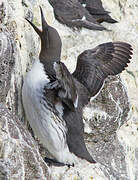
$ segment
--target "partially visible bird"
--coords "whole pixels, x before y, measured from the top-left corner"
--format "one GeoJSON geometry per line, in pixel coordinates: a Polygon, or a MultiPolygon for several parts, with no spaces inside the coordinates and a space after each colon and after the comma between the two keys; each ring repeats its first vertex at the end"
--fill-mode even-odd
{"type": "Polygon", "coordinates": [[[39,56],[34,63],[31,70],[27,74],[24,81],[22,92],[23,103],[26,115],[27,118],[34,132],[38,137],[54,158],[53,160],[45,157],[45,161],[60,165],[74,165],[78,160],[78,158],[84,159],[92,163],[96,162],[89,153],[85,145],[83,136],[84,132],[84,126],[82,118],[82,112],[83,108],[89,101],[91,97],[97,95],[102,88],[105,78],[109,75],[115,75],[122,72],[130,61],[132,53],[132,48],[130,44],[123,42],[112,42],[101,44],[93,49],[86,50],[78,56],[76,69],[71,75],[64,63],[60,61],[61,57],[61,46],[62,46],[60,37],[56,29],[48,25],[44,18],[44,16],[41,8],[40,7],[41,12],[42,26],[42,30],[39,30],[32,22],[28,21],[39,36],[41,40],[41,50],[39,56]]]}
{"type": "Polygon", "coordinates": [[[102,2],[101,0],[79,0],[80,3],[84,6],[85,6],[85,7],[94,18],[94,20],[95,18],[97,22],[101,23],[105,21],[105,22],[112,23],[117,23],[117,21],[112,18],[109,14],[110,12],[105,10],[103,7],[102,2]]]}
{"type": "Polygon", "coordinates": [[[100,23],[104,21],[111,23],[113,23],[118,22],[109,16],[109,12],[104,10],[101,0],[49,0],[49,1],[53,8],[55,17],[60,23],[65,24],[70,27],[74,29],[75,27],[78,28],[83,28],[81,27],[87,28],[93,30],[105,30],[107,29],[100,24],[100,23]]]}

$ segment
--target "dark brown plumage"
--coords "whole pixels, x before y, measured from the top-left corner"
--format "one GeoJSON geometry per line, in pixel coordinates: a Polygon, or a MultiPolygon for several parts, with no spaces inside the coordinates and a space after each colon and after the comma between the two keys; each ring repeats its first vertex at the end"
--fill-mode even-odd
{"type": "Polygon", "coordinates": [[[77,65],[75,72],[74,71],[73,76],[87,88],[91,94],[91,96],[93,96],[98,93],[105,79],[108,75],[115,75],[120,73],[129,65],[127,65],[130,61],[132,53],[132,48],[130,44],[123,42],[108,42],[110,43],[105,43],[98,46],[93,49],[87,50],[82,53],[78,56],[77,65]]]}
{"type": "Polygon", "coordinates": [[[42,31],[39,30],[34,24],[27,20],[41,38],[41,48],[38,63],[40,70],[40,75],[42,75],[42,81],[38,78],[36,91],[30,88],[30,83],[32,84],[36,83],[33,77],[34,69],[32,72],[30,80],[31,82],[26,81],[24,88],[24,103],[26,106],[26,110],[28,113],[28,117],[30,117],[30,121],[33,125],[34,129],[38,135],[42,140],[42,142],[50,151],[57,161],[61,163],[60,165],[71,164],[74,160],[71,153],[75,154],[75,155],[92,163],[96,162],[89,153],[86,147],[83,136],[84,132],[84,126],[82,116],[83,107],[88,103],[91,97],[97,95],[102,87],[107,76],[119,74],[127,67],[132,55],[132,48],[130,44],[123,42],[114,42],[104,43],[99,45],[93,49],[90,49],[83,52],[78,56],[76,69],[71,75],[64,63],[60,62],[61,46],[62,46],[60,37],[58,33],[54,28],[49,26],[46,22],[43,15],[41,7],[42,26],[42,31]],[[32,109],[28,111],[28,98],[30,98],[32,102],[36,99],[35,94],[36,94],[38,102],[34,102],[36,108],[32,109]],[[34,112],[37,117],[31,116],[34,112]],[[29,93],[27,90],[25,86],[29,87],[29,93]],[[40,123],[42,118],[44,123],[40,123]],[[52,137],[54,132],[56,137],[52,137]],[[26,93],[29,96],[26,98],[26,93]],[[44,82],[43,79],[47,78],[44,82]],[[42,133],[40,129],[43,129],[42,133]],[[39,108],[42,107],[42,110],[39,108]]]}
{"type": "Polygon", "coordinates": [[[93,30],[105,30],[106,28],[102,26],[99,22],[97,22],[94,18],[81,4],[78,0],[49,0],[50,4],[52,5],[54,9],[54,13],[55,17],[60,23],[65,24],[69,27],[74,28],[72,29],[79,28],[83,28],[81,27],[87,28],[93,30]]]}
{"type": "Polygon", "coordinates": [[[103,7],[102,2],[101,0],[78,0],[82,3],[80,4],[85,4],[85,7],[88,11],[93,17],[96,21],[100,23],[105,22],[112,23],[116,23],[117,21],[112,18],[109,14],[110,12],[105,10],[103,7]]]}
{"type": "Polygon", "coordinates": [[[109,16],[109,12],[104,10],[101,0],[49,0],[50,3],[54,9],[54,13],[55,17],[60,23],[65,24],[73,29],[78,28],[78,29],[83,27],[88,29],[95,30],[105,30],[107,29],[100,24],[100,23],[104,21],[111,23],[114,23],[118,21],[116,21],[109,16]]]}

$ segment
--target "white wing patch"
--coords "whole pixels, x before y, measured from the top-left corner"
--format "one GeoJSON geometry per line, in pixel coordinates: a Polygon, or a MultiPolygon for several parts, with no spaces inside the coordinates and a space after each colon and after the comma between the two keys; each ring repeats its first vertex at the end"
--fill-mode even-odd
{"type": "Polygon", "coordinates": [[[82,19],[82,21],[85,21],[86,20],[86,16],[83,16],[82,19]]]}
{"type": "Polygon", "coordinates": [[[86,4],[84,3],[81,5],[84,7],[86,7],[86,4]]]}
{"type": "Polygon", "coordinates": [[[74,107],[77,108],[78,106],[78,97],[79,99],[78,95],[78,93],[76,99],[74,102],[74,107]]]}

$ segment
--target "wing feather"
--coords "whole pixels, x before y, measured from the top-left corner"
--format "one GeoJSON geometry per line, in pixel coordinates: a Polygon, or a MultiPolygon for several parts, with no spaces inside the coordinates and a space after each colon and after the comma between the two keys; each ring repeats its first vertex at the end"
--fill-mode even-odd
{"type": "Polygon", "coordinates": [[[106,77],[109,75],[116,75],[122,72],[128,65],[130,61],[132,53],[132,48],[130,44],[123,42],[107,42],[109,43],[104,43],[99,45],[93,49],[90,49],[85,51],[78,56],[77,64],[76,69],[73,74],[74,77],[81,83],[86,87],[91,94],[91,96],[95,96],[98,93],[102,86],[106,77]]]}
{"type": "Polygon", "coordinates": [[[54,65],[54,69],[56,73],[56,77],[58,82],[58,90],[57,88],[58,93],[57,94],[58,96],[61,100],[63,102],[72,110],[74,111],[75,107],[76,109],[78,105],[78,97],[77,88],[76,88],[73,76],[72,76],[64,64],[65,63],[59,62],[55,62],[54,65]]]}

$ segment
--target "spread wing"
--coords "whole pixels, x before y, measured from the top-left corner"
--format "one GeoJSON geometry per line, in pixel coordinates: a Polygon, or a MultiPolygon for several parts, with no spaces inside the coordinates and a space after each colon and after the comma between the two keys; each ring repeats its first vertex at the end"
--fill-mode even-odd
{"type": "Polygon", "coordinates": [[[130,61],[132,53],[132,48],[130,44],[123,42],[111,42],[107,43],[104,43],[99,45],[93,49],[87,50],[80,54],[78,57],[76,69],[73,74],[74,77],[81,83],[86,87],[91,94],[91,96],[95,96],[99,91],[101,89],[105,79],[108,75],[116,75],[122,72],[130,61]]]}

